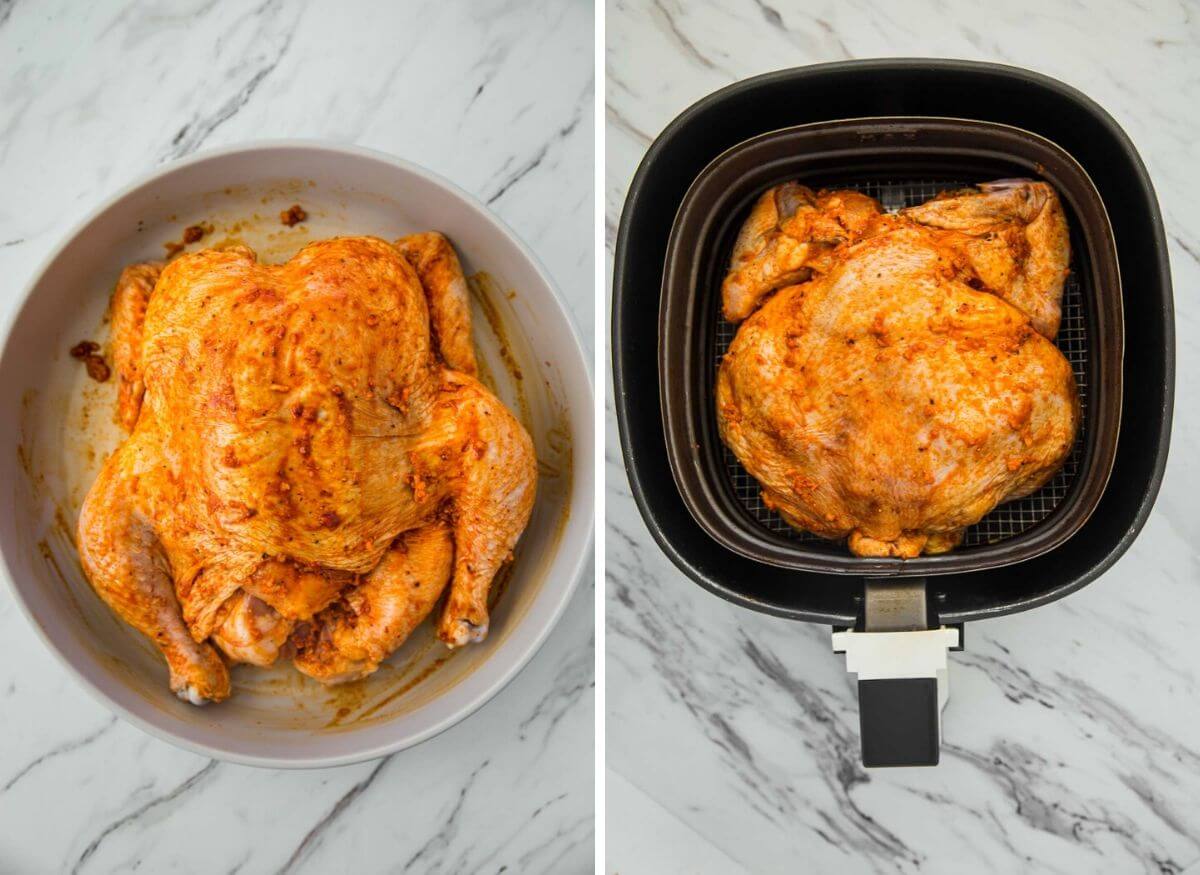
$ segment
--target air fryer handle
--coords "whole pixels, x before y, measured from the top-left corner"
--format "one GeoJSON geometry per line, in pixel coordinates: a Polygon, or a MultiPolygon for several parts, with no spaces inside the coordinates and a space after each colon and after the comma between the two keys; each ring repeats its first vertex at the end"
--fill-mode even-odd
{"type": "Polygon", "coordinates": [[[858,683],[862,760],[864,767],[929,766],[938,765],[940,750],[940,709],[937,678],[919,677],[915,678],[892,678],[860,679],[858,683]]]}
{"type": "Polygon", "coordinates": [[[930,766],[938,764],[941,738],[941,713],[948,699],[948,650],[961,648],[961,627],[940,626],[932,629],[884,632],[863,632],[847,629],[833,631],[833,650],[846,653],[847,670],[857,675],[863,765],[867,767],[909,766],[930,766]]]}

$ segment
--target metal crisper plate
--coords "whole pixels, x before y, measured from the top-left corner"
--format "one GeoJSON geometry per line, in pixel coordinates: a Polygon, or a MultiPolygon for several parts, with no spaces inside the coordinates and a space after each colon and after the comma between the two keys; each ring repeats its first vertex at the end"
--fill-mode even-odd
{"type": "MultiPolygon", "coordinates": [[[[1042,489],[1027,497],[1000,505],[966,532],[962,547],[997,543],[1022,534],[1047,518],[1069,491],[1081,462],[1087,424],[1088,387],[1087,383],[1088,335],[1083,306],[1083,295],[1075,267],[1073,251],[1069,274],[1064,287],[1061,324],[1055,343],[1072,366],[1081,404],[1080,429],[1070,455],[1062,468],[1042,489]]],[[[814,534],[792,528],[780,515],[763,504],[759,484],[744,468],[729,448],[723,444],[721,448],[725,472],[741,506],[762,526],[794,542],[833,543],[814,534]]],[[[949,189],[969,187],[970,183],[941,181],[869,181],[840,183],[836,187],[853,189],[876,198],[888,212],[920,204],[949,189]]],[[[719,317],[715,321],[714,370],[736,335],[737,326],[719,317]]],[[[713,305],[720,309],[719,294],[713,305]]]]}

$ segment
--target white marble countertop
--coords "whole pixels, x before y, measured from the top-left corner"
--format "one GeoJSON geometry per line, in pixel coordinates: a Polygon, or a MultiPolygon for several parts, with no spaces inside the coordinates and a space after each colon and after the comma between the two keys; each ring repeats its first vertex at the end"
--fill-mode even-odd
{"type": "Polygon", "coordinates": [[[758,615],[723,602],[685,579],[654,545],[629,495],[610,405],[607,435],[607,850],[609,871],[629,875],[687,872],[1179,872],[1200,862],[1200,659],[1195,628],[1200,611],[1200,411],[1191,382],[1200,365],[1200,121],[1200,6],[1193,2],[1091,3],[1069,0],[980,4],[960,0],[828,2],[613,0],[607,18],[607,211],[609,256],[627,185],[651,138],[689,104],[731,81],[769,70],[843,58],[936,56],[991,60],[1031,67],[1079,87],[1107,108],[1135,141],[1154,179],[1169,235],[1177,320],[1179,380],[1170,463],[1153,516],[1132,548],[1110,572],[1073,596],[1035,611],[968,626],[966,652],[953,654],[942,763],[936,770],[864,770],[859,766],[857,700],[853,680],[830,650],[829,629],[758,615]]]}
{"type": "MultiPolygon", "coordinates": [[[[535,249],[568,298],[583,336],[591,338],[593,315],[593,10],[587,2],[382,4],[275,2],[88,3],[0,1],[0,308],[9,308],[41,259],[85,210],[150,167],[198,149],[267,137],[315,137],[360,144],[393,153],[439,172],[484,200],[535,249]]],[[[0,873],[95,872],[590,872],[593,858],[593,589],[590,571],[560,624],[530,665],[482,710],[438,738],[384,760],[317,772],[276,772],[218,763],[175,749],[115,719],[75,684],[35,636],[6,589],[0,586],[0,873]]]]}

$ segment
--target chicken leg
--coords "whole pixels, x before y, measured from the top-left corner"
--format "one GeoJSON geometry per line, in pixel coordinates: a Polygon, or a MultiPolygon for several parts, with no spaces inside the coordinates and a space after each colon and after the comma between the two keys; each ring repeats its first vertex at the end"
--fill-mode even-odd
{"type": "Polygon", "coordinates": [[[118,450],[119,457],[105,466],[82,507],[77,535],[82,565],[92,585],[110,607],[126,622],[154,641],[166,659],[170,673],[170,688],[178,697],[196,705],[223,700],[230,695],[230,678],[226,666],[211,645],[193,640],[185,624],[174,589],[170,566],[150,524],[138,511],[135,491],[140,469],[159,457],[143,453],[136,435],[118,450]]]}
{"type": "Polygon", "coordinates": [[[374,672],[382,661],[397,648],[430,613],[450,577],[454,550],[450,527],[441,521],[400,535],[364,582],[322,613],[298,632],[293,641],[297,651],[293,662],[298,670],[324,683],[338,683],[360,679],[374,672]]]}
{"type": "Polygon", "coordinates": [[[491,582],[503,562],[507,561],[531,514],[537,479],[536,461],[530,437],[503,404],[474,379],[447,370],[443,390],[450,398],[436,409],[444,424],[452,427],[454,438],[442,451],[458,457],[461,466],[453,496],[454,571],[449,596],[438,625],[438,637],[451,647],[483,640],[488,630],[487,597],[491,582]]]}
{"type": "Polygon", "coordinates": [[[213,641],[232,662],[264,666],[273,665],[292,632],[294,621],[283,617],[271,607],[250,593],[240,590],[223,605],[216,627],[211,636],[213,641]]]}

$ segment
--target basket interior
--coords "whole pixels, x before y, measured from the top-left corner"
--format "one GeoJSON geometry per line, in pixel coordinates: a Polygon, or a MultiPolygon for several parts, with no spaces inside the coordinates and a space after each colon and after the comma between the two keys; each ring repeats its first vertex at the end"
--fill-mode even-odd
{"type": "MultiPolygon", "coordinates": [[[[1080,427],[1072,451],[1061,469],[1043,488],[1026,497],[999,505],[967,531],[958,552],[979,546],[997,544],[1025,533],[1049,518],[1071,489],[1081,465],[1089,422],[1088,393],[1089,327],[1085,305],[1086,296],[1079,277],[1088,273],[1078,269],[1077,261],[1084,250],[1076,239],[1075,226],[1068,208],[1068,222],[1071,229],[1071,263],[1063,294],[1061,324],[1055,343],[1071,365],[1081,401],[1080,427]]],[[[730,449],[719,441],[725,478],[739,505],[761,527],[791,543],[804,543],[806,548],[844,552],[843,545],[792,527],[775,511],[763,505],[759,484],[744,468],[730,449]]],[[[967,187],[986,180],[906,179],[856,179],[828,183],[828,187],[853,189],[877,199],[887,212],[918,205],[946,190],[967,187]]],[[[721,318],[719,289],[710,302],[717,316],[712,321],[710,385],[715,385],[715,376],[721,360],[736,335],[738,326],[721,318]]],[[[728,265],[732,244],[730,240],[722,263],[728,265]]]]}

